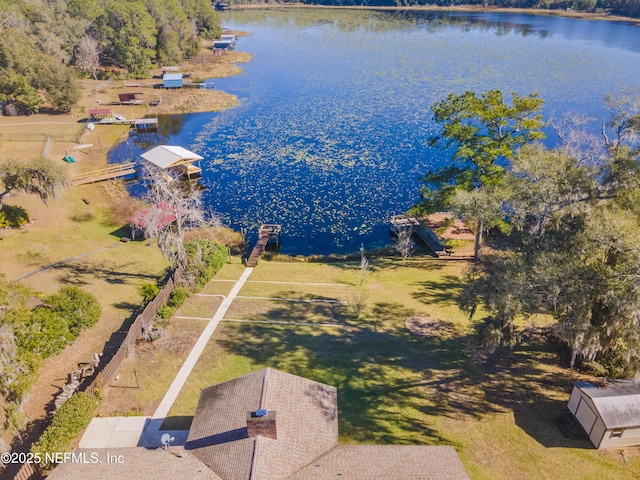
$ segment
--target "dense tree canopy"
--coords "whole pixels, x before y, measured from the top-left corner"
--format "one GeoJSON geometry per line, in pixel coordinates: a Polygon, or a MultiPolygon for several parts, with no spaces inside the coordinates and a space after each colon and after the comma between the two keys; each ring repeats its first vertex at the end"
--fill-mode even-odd
{"type": "Polygon", "coordinates": [[[453,150],[452,162],[424,176],[420,203],[413,210],[420,213],[431,213],[443,210],[453,211],[476,221],[476,245],[475,258],[478,259],[483,230],[502,222],[502,215],[494,201],[496,189],[501,188],[504,179],[506,162],[511,159],[518,146],[543,137],[541,130],[543,123],[538,113],[543,101],[535,94],[524,97],[513,92],[511,106],[504,102],[502,91],[494,90],[478,95],[470,90],[460,95],[449,95],[447,99],[437,103],[432,107],[435,121],[442,125],[442,131],[433,141],[434,145],[440,145],[453,150]]]}
{"type": "Polygon", "coordinates": [[[490,351],[502,345],[513,345],[518,339],[516,324],[517,319],[543,313],[555,319],[555,334],[572,349],[572,364],[578,360],[592,368],[594,373],[618,377],[633,374],[640,369],[640,239],[640,211],[637,201],[640,195],[640,152],[634,144],[640,122],[640,103],[637,98],[609,99],[613,112],[610,122],[605,126],[606,140],[600,157],[585,161],[564,145],[550,151],[537,143],[523,146],[511,160],[501,189],[492,193],[511,229],[470,273],[461,303],[473,315],[481,304],[484,315],[475,325],[480,345],[490,351]]]}
{"type": "Polygon", "coordinates": [[[0,163],[0,183],[4,188],[0,193],[0,207],[2,207],[3,198],[13,191],[31,194],[38,195],[45,204],[51,199],[55,199],[60,190],[69,184],[66,170],[62,167],[43,157],[37,157],[25,163],[9,160],[0,163]]]}
{"type": "Polygon", "coordinates": [[[31,0],[0,0],[0,100],[15,103],[24,114],[38,112],[47,102],[58,111],[69,111],[79,98],[79,92],[75,78],[77,72],[97,77],[101,66],[114,66],[124,69],[131,75],[146,76],[153,63],[177,64],[197,53],[200,37],[211,38],[221,35],[219,20],[209,0],[31,0]]]}

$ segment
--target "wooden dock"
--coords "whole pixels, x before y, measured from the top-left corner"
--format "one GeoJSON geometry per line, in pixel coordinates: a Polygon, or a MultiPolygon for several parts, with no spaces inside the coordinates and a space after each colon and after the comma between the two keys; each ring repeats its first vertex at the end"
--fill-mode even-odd
{"type": "Polygon", "coordinates": [[[392,232],[397,235],[400,231],[411,229],[413,234],[437,256],[439,256],[446,252],[444,244],[433,231],[423,223],[413,216],[403,215],[394,215],[390,220],[392,232]]]}
{"type": "Polygon", "coordinates": [[[74,175],[70,177],[71,184],[75,186],[80,185],[115,179],[137,174],[136,166],[136,162],[131,162],[127,163],[119,164],[110,167],[74,175]]]}
{"type": "Polygon", "coordinates": [[[258,239],[250,255],[246,261],[246,267],[255,267],[258,263],[264,251],[269,243],[274,243],[280,246],[281,225],[271,224],[264,224],[260,227],[258,239]]]}
{"type": "Polygon", "coordinates": [[[106,118],[90,122],[94,125],[130,125],[134,127],[140,131],[152,131],[158,129],[158,119],[156,118],[130,119],[118,120],[114,118],[106,118]]]}

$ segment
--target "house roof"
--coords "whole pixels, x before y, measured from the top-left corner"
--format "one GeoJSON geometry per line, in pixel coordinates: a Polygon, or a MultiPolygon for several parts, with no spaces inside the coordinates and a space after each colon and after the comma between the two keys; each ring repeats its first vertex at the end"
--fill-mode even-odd
{"type": "Polygon", "coordinates": [[[169,225],[176,220],[176,216],[169,204],[165,202],[161,202],[156,205],[152,205],[137,212],[128,219],[128,223],[134,227],[146,229],[148,228],[155,232],[169,225]]]}
{"type": "Polygon", "coordinates": [[[203,390],[193,420],[186,447],[225,480],[267,479],[272,480],[285,479],[338,444],[337,405],[337,391],[334,387],[276,370],[267,368],[203,390]],[[277,440],[263,436],[249,437],[247,431],[247,413],[263,408],[276,412],[277,440]]]}
{"type": "Polygon", "coordinates": [[[417,479],[440,480],[470,480],[454,448],[411,445],[338,445],[337,389],[333,387],[274,369],[267,368],[239,378],[203,389],[185,448],[195,455],[225,480],[255,480],[348,478],[355,480],[404,480],[417,479]],[[250,437],[247,430],[247,413],[259,409],[274,411],[277,427],[277,440],[261,435],[250,437]]]}
{"type": "Polygon", "coordinates": [[[409,480],[414,479],[443,480],[460,480],[469,478],[454,448],[449,446],[393,445],[339,445],[289,478],[293,480],[308,480],[334,478],[343,478],[351,480],[409,480]]]}
{"type": "Polygon", "coordinates": [[[163,146],[158,146],[142,154],[141,157],[160,168],[165,169],[176,165],[182,163],[204,159],[203,157],[180,146],[175,146],[161,145],[163,146]]]}
{"type": "Polygon", "coordinates": [[[155,480],[159,479],[182,480],[222,480],[216,474],[192,454],[179,447],[173,447],[169,450],[161,449],[149,449],[133,447],[131,448],[90,449],[76,449],[73,453],[76,459],[84,459],[84,461],[67,461],[59,464],[47,478],[53,480],[109,480],[116,479],[139,480],[155,480]],[[112,458],[121,458],[124,463],[107,461],[107,454],[112,458]]]}
{"type": "Polygon", "coordinates": [[[163,81],[165,81],[170,80],[168,81],[175,80],[182,80],[183,76],[183,74],[179,73],[165,73],[163,76],[163,81]]]}
{"type": "Polygon", "coordinates": [[[591,399],[607,429],[618,428],[627,428],[640,426],[640,387],[632,380],[624,380],[613,383],[608,388],[600,388],[585,382],[576,383],[576,387],[580,389],[583,393],[591,399]]]}
{"type": "Polygon", "coordinates": [[[102,464],[70,462],[60,464],[49,478],[53,480],[81,480],[121,478],[140,480],[161,478],[175,480],[308,480],[334,478],[359,480],[470,480],[453,447],[412,445],[338,445],[338,428],[337,389],[331,386],[273,369],[266,368],[241,377],[206,388],[202,392],[184,450],[175,447],[170,450],[149,450],[139,447],[116,449],[80,449],[73,452],[86,452],[86,457],[92,459],[91,454],[101,456],[102,464]],[[124,464],[105,462],[106,454],[123,455],[124,464]],[[248,429],[247,424],[257,418],[268,420],[254,431],[255,423],[248,429]],[[277,433],[264,427],[275,419],[277,433]],[[268,411],[263,417],[256,414],[263,409],[268,411]],[[178,457],[170,452],[183,454],[178,457]]]}
{"type": "Polygon", "coordinates": [[[88,111],[89,115],[109,115],[113,112],[112,111],[111,109],[98,108],[94,109],[91,109],[88,111]]]}

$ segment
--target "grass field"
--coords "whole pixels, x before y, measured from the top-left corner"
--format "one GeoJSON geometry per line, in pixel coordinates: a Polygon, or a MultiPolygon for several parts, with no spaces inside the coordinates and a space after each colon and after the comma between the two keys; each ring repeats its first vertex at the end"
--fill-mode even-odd
{"type": "MultiPolygon", "coordinates": [[[[339,324],[335,327],[222,322],[172,408],[164,428],[189,428],[201,388],[269,366],[338,387],[341,443],[440,444],[455,446],[472,479],[636,479],[640,470],[640,448],[625,449],[626,461],[619,450],[598,452],[585,440],[565,440],[554,421],[564,412],[573,381],[581,377],[567,368],[563,354],[546,340],[545,328],[526,324],[523,343],[513,351],[503,352],[488,361],[479,361],[468,347],[468,327],[466,317],[456,306],[455,297],[466,264],[418,257],[403,265],[391,257],[372,261],[372,273],[360,288],[356,262],[328,264],[261,262],[242,290],[239,297],[226,318],[339,324]],[[348,301],[356,291],[368,295],[364,309],[358,317],[348,304],[267,300],[263,298],[348,301]],[[405,320],[418,316],[418,321],[410,326],[405,320]],[[288,283],[272,283],[283,278],[288,283]]],[[[167,337],[159,348],[146,347],[144,362],[132,361],[120,381],[132,382],[131,370],[136,367],[139,378],[154,378],[154,388],[108,390],[107,399],[127,397],[136,398],[140,410],[152,411],[166,389],[188,349],[177,356],[166,352],[171,340],[167,337]],[[168,356],[171,366],[162,366],[168,356]],[[144,373],[153,364],[153,374],[144,373]],[[150,363],[157,356],[159,364],[150,363]]],[[[232,283],[218,280],[236,280],[244,269],[235,259],[202,292],[211,295],[226,295],[232,283]]],[[[216,304],[214,297],[191,297],[176,315],[211,318],[216,304]]],[[[205,321],[173,318],[169,328],[178,333],[178,345],[195,341],[197,331],[185,332],[204,327],[205,321]]]]}

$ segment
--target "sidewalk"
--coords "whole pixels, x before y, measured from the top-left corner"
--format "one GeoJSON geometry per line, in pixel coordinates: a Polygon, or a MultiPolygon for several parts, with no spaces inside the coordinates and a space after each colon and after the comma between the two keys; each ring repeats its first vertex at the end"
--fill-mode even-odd
{"type": "Polygon", "coordinates": [[[80,441],[81,448],[95,448],[138,447],[156,448],[162,446],[161,438],[163,434],[168,433],[173,439],[170,445],[185,445],[189,430],[171,431],[159,430],[162,424],[190,374],[219,324],[242,288],[253,271],[253,268],[246,268],[233,287],[231,291],[217,309],[198,339],[152,417],[114,417],[94,418],[80,441]]]}

